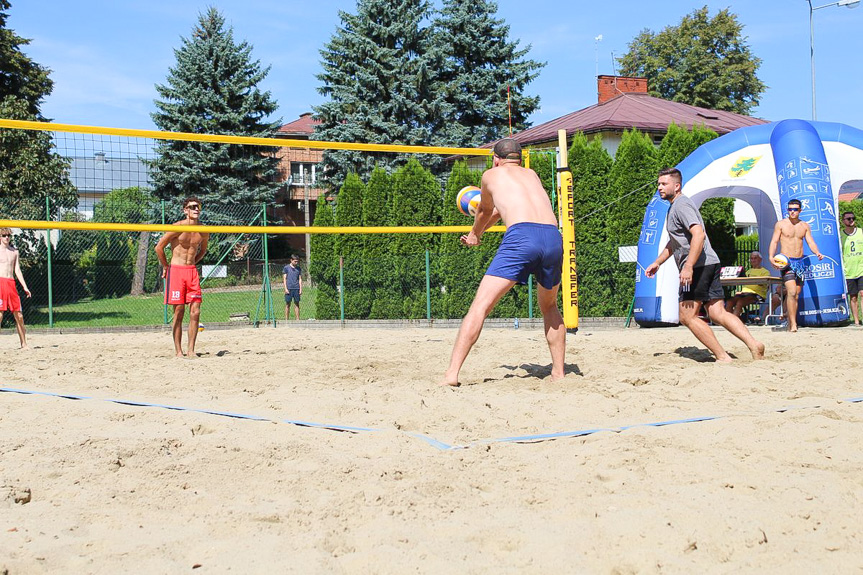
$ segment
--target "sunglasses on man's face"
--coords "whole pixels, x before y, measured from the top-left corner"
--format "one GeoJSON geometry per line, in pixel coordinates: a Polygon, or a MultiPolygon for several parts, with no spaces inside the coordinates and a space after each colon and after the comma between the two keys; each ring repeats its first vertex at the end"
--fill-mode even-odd
{"type": "Polygon", "coordinates": [[[800,210],[800,208],[796,207],[789,207],[786,209],[790,212],[799,212],[800,210]]]}
{"type": "Polygon", "coordinates": [[[855,217],[845,217],[844,220],[847,221],[853,222],[855,221],[855,217]]]}
{"type": "Polygon", "coordinates": [[[11,237],[11,234],[0,234],[0,237],[11,237]]]}
{"type": "Polygon", "coordinates": [[[187,206],[187,209],[192,210],[201,210],[202,208],[201,206],[196,204],[192,204],[187,206]]]}

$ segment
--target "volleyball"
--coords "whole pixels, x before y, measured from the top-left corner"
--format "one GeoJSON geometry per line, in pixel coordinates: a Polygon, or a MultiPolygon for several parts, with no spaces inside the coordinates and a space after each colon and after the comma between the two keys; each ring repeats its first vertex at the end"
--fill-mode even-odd
{"type": "Polygon", "coordinates": [[[464,214],[470,216],[475,216],[476,210],[479,205],[481,190],[475,186],[465,186],[458,192],[456,200],[459,211],[464,214]]]}
{"type": "Polygon", "coordinates": [[[783,268],[787,266],[789,262],[788,257],[783,254],[779,253],[774,256],[773,261],[774,265],[779,268],[783,268]]]}
{"type": "Polygon", "coordinates": [[[199,323],[198,330],[199,333],[204,331],[205,329],[205,327],[203,323],[199,323]]]}

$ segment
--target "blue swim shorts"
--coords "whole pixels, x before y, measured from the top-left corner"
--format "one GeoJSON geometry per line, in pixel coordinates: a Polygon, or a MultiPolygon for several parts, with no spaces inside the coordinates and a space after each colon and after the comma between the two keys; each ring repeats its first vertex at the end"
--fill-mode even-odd
{"type": "Polygon", "coordinates": [[[520,284],[526,284],[530,274],[534,274],[539,284],[549,290],[560,284],[562,271],[563,249],[563,239],[556,225],[523,222],[512,225],[508,228],[494,258],[486,271],[486,275],[512,280],[520,284]]]}

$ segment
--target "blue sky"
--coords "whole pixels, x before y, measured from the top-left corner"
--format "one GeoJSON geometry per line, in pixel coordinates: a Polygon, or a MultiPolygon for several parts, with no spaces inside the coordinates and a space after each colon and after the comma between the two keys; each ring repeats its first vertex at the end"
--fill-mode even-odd
{"type": "MultiPolygon", "coordinates": [[[[356,0],[262,0],[193,2],[188,0],[91,0],[85,3],[66,0],[13,0],[7,25],[32,42],[24,51],[37,62],[50,68],[56,88],[43,105],[43,114],[60,123],[154,130],[150,115],[156,95],[154,84],[164,83],[181,38],[188,37],[199,13],[211,5],[221,10],[239,40],[244,38],[254,46],[253,56],[272,68],[262,87],[272,93],[279,105],[277,116],[287,123],[323,101],[317,92],[320,50],[339,26],[338,10],[355,12],[356,0]]],[[[809,6],[805,0],[745,0],[694,3],[676,0],[618,0],[610,2],[573,2],[563,11],[559,0],[533,0],[529,3],[501,0],[498,14],[510,25],[510,38],[532,46],[530,57],[547,63],[539,78],[529,85],[527,92],[541,96],[541,109],[530,118],[535,125],[596,103],[596,59],[600,74],[614,74],[612,55],[622,55],[633,37],[645,28],[658,31],[705,3],[712,14],[726,6],[739,16],[753,53],[763,60],[759,76],[769,87],[754,115],[770,120],[811,117],[809,6]]],[[[818,120],[842,122],[863,129],[863,9],[832,6],[815,11],[815,30],[818,120]]],[[[820,0],[815,7],[830,3],[820,0]]]]}

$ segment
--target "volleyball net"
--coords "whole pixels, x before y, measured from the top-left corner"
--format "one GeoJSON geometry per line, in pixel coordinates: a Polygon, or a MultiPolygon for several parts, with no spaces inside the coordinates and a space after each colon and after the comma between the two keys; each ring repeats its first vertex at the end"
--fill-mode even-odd
{"type": "MultiPolygon", "coordinates": [[[[259,138],[189,134],[0,120],[0,146],[27,142],[48,148],[59,169],[42,175],[43,188],[34,192],[7,164],[0,199],[0,227],[12,227],[32,299],[23,300],[27,325],[70,328],[156,325],[169,322],[170,314],[163,302],[164,285],[154,247],[164,232],[185,230],[171,224],[183,218],[182,199],[192,195],[202,202],[201,225],[189,228],[211,233],[201,270],[204,297],[201,320],[205,324],[281,322],[285,319],[283,272],[293,254],[300,255],[303,285],[300,307],[301,320],[408,319],[462,318],[499,243],[503,226],[492,228],[477,249],[465,249],[457,239],[471,227],[472,219],[458,212],[455,198],[461,187],[479,184],[481,173],[490,166],[491,150],[326,142],[286,138],[259,138]]],[[[528,318],[539,314],[533,278],[526,286],[517,286],[499,305],[491,317],[528,318]]],[[[558,158],[552,150],[525,151],[524,163],[538,173],[555,206],[559,208],[558,158]]],[[[574,260],[564,263],[564,288],[576,286],[574,260]]],[[[573,220],[562,212],[564,231],[573,220]]],[[[578,304],[564,293],[561,302],[578,304]]]]}

